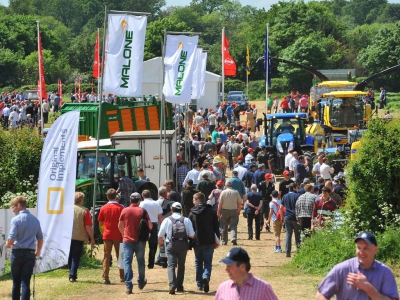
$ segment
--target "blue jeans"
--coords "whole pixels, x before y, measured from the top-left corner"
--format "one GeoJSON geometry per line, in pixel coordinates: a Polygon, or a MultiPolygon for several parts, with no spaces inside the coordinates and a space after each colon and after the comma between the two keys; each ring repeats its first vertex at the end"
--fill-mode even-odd
{"type": "Polygon", "coordinates": [[[133,288],[132,280],[133,278],[132,261],[134,252],[136,256],[138,267],[138,285],[142,285],[144,283],[145,277],[145,242],[139,242],[123,242],[124,248],[124,275],[127,289],[130,290],[133,288]]]}
{"type": "Polygon", "coordinates": [[[293,220],[287,220],[285,221],[286,233],[286,253],[289,254],[291,253],[291,245],[292,235],[294,231],[295,236],[295,240],[297,248],[299,247],[301,240],[300,241],[300,236],[301,228],[299,224],[297,224],[297,221],[293,220]]]}
{"type": "Polygon", "coordinates": [[[12,251],[11,258],[11,273],[13,282],[12,291],[12,299],[15,300],[19,299],[26,300],[30,300],[30,280],[32,275],[36,257],[34,251],[35,250],[21,249],[16,249],[12,251]],[[21,285],[22,287],[22,299],[21,296],[21,285]]]}
{"type": "Polygon", "coordinates": [[[199,245],[194,247],[195,260],[196,276],[196,282],[198,287],[202,287],[203,286],[202,281],[203,278],[208,278],[206,279],[210,280],[212,267],[212,262],[214,250],[214,245],[210,245],[204,246],[199,245]]]}
{"type": "Polygon", "coordinates": [[[81,255],[82,255],[84,242],[82,241],[75,240],[71,240],[70,251],[68,261],[68,266],[70,271],[69,278],[77,279],[77,271],[79,267],[81,255]]]}

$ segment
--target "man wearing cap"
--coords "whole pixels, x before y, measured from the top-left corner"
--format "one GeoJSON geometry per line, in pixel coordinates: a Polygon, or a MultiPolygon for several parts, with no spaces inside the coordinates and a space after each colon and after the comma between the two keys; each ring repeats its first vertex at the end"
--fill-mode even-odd
{"type": "Polygon", "coordinates": [[[289,191],[289,185],[294,182],[290,177],[290,171],[285,170],[283,173],[284,178],[279,184],[279,198],[282,199],[284,195],[286,195],[289,191]]]}
{"type": "Polygon", "coordinates": [[[245,157],[245,164],[250,164],[252,159],[254,158],[253,154],[254,150],[252,148],[248,148],[248,152],[246,156],[245,157]]]}
{"type": "MultiPolygon", "coordinates": [[[[275,189],[273,181],[274,177],[271,173],[267,173],[264,177],[265,180],[263,181],[258,184],[258,189],[260,192],[262,196],[263,201],[262,212],[260,220],[260,226],[261,230],[264,224],[264,217],[265,219],[265,224],[266,224],[269,216],[270,207],[269,204],[271,200],[271,194],[274,189],[275,189]]],[[[269,225],[266,225],[267,232],[271,232],[270,229],[269,225]]]]}
{"type": "Polygon", "coordinates": [[[243,203],[242,199],[238,192],[232,188],[232,182],[228,181],[226,184],[226,189],[221,192],[218,202],[219,202],[217,215],[220,220],[222,228],[222,244],[226,246],[228,239],[228,226],[230,229],[230,239],[233,245],[237,245],[237,231],[238,217],[240,214],[243,203]]]}
{"type": "Polygon", "coordinates": [[[355,299],[359,300],[378,299],[399,299],[399,296],[396,282],[392,272],[388,267],[379,261],[375,260],[375,256],[379,249],[375,236],[369,232],[362,232],[355,238],[356,250],[356,257],[347,260],[334,266],[332,269],[319,285],[317,289],[316,300],[324,300],[329,299],[335,295],[335,299],[355,299]]]}
{"type": "Polygon", "coordinates": [[[217,112],[213,113],[211,108],[209,109],[210,111],[210,115],[208,117],[209,132],[213,132],[216,126],[217,122],[217,112]]]}
{"type": "Polygon", "coordinates": [[[164,238],[166,243],[166,249],[168,264],[169,293],[170,294],[175,294],[175,289],[179,292],[184,292],[183,281],[184,281],[185,265],[187,250],[178,251],[172,248],[172,241],[173,221],[178,222],[183,221],[186,232],[188,238],[194,238],[195,233],[191,222],[188,218],[181,216],[182,209],[182,205],[178,202],[172,203],[171,209],[172,215],[169,217],[163,220],[158,235],[159,246],[164,246],[164,238]],[[177,266],[177,275],[175,270],[177,266]]]}
{"type": "Polygon", "coordinates": [[[250,259],[248,254],[244,249],[237,247],[238,248],[233,248],[228,252],[227,256],[220,261],[226,265],[225,269],[231,279],[220,284],[217,291],[214,300],[221,300],[227,299],[231,300],[237,300],[241,299],[245,300],[249,299],[254,300],[274,300],[278,299],[269,283],[265,281],[255,277],[249,272],[251,268],[250,259]]]}
{"type": "MultiPolygon", "coordinates": [[[[145,242],[139,240],[139,232],[138,230],[140,221],[143,215],[144,211],[139,205],[142,198],[139,193],[136,192],[131,194],[130,199],[130,206],[122,210],[119,220],[118,227],[123,236],[124,256],[124,272],[126,287],[126,294],[132,294],[133,285],[132,282],[133,277],[132,262],[133,256],[135,253],[138,267],[138,275],[137,280],[139,289],[143,289],[147,283],[147,279],[145,277],[145,242]]],[[[151,232],[153,225],[150,221],[150,218],[146,211],[145,215],[148,227],[151,232]]]]}

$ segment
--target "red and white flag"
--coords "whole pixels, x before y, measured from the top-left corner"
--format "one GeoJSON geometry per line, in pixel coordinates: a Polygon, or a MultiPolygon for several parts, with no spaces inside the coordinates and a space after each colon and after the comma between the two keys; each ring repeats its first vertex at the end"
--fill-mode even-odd
{"type": "Polygon", "coordinates": [[[62,99],[62,82],[59,78],[58,81],[58,93],[60,97],[61,101],[62,99]]]}
{"type": "Polygon", "coordinates": [[[100,44],[99,32],[97,32],[96,39],[95,49],[94,54],[94,61],[93,72],[93,76],[94,78],[98,78],[101,77],[101,72],[100,59],[99,42],[100,44]]]}
{"type": "Polygon", "coordinates": [[[224,67],[224,75],[227,76],[236,76],[236,64],[231,55],[229,52],[229,48],[228,50],[230,44],[225,34],[224,37],[223,41],[224,41],[223,47],[224,67]]]}
{"type": "Polygon", "coordinates": [[[44,72],[43,56],[42,51],[42,47],[40,31],[38,28],[38,66],[39,74],[38,93],[38,97],[41,103],[43,99],[47,99],[46,88],[44,72]]]}

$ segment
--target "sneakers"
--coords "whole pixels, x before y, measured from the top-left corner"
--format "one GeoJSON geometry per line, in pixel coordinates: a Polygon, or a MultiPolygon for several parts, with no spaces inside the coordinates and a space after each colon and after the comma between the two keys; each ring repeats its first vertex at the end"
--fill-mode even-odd
{"type": "Polygon", "coordinates": [[[102,281],[104,282],[102,283],[107,285],[111,284],[110,280],[109,279],[105,279],[102,281]]]}
{"type": "Polygon", "coordinates": [[[133,294],[132,289],[127,289],[126,292],[126,294],[133,294]]]}
{"type": "Polygon", "coordinates": [[[235,239],[234,241],[233,239],[232,244],[236,246],[237,245],[237,241],[235,239]]]}
{"type": "Polygon", "coordinates": [[[69,282],[73,283],[76,282],[76,279],[75,279],[71,277],[69,278],[69,282]]]}
{"type": "Polygon", "coordinates": [[[206,278],[204,278],[202,279],[204,292],[207,293],[209,292],[209,280],[206,278]]]}
{"type": "Polygon", "coordinates": [[[277,253],[282,253],[282,251],[281,246],[274,246],[274,252],[277,253]]]}
{"type": "Polygon", "coordinates": [[[147,279],[144,279],[144,280],[143,284],[138,284],[139,289],[141,290],[145,287],[147,283],[147,279]]]}

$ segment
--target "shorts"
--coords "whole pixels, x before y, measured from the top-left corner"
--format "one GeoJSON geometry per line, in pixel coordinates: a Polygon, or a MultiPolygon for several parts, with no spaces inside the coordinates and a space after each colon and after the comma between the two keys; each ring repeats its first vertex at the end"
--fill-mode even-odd
{"type": "Polygon", "coordinates": [[[280,237],[281,232],[282,228],[282,222],[278,220],[277,220],[273,222],[273,229],[275,237],[280,237]]]}

